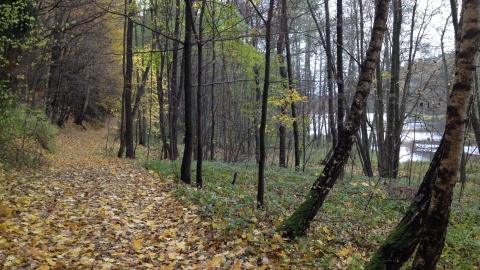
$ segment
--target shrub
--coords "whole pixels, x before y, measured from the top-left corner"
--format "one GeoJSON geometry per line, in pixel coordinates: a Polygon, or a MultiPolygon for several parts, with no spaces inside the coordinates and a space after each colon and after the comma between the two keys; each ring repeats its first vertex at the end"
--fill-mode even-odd
{"type": "Polygon", "coordinates": [[[50,152],[55,152],[55,137],[58,131],[57,126],[51,124],[43,111],[32,109],[29,105],[22,104],[15,107],[9,107],[0,113],[0,129],[2,132],[0,135],[0,153],[1,155],[0,162],[15,165],[32,165],[39,162],[44,163],[42,151],[40,147],[50,152]]]}

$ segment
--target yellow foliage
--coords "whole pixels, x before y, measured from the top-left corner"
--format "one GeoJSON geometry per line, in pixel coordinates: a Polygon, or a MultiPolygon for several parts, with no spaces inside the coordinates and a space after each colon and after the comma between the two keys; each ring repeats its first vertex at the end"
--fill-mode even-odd
{"type": "Polygon", "coordinates": [[[9,206],[2,203],[0,203],[0,217],[4,217],[9,218],[12,216],[12,210],[9,206]]]}

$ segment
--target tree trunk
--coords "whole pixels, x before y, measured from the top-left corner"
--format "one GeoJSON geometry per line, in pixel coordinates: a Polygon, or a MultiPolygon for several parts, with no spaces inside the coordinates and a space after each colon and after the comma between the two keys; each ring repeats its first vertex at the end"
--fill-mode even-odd
{"type": "Polygon", "coordinates": [[[159,106],[159,117],[160,133],[162,144],[163,158],[171,158],[171,148],[167,141],[167,130],[165,126],[166,125],[165,121],[164,104],[164,97],[163,80],[163,76],[165,61],[165,54],[162,53],[160,57],[160,67],[157,71],[156,75],[157,79],[157,95],[159,106]]]}
{"type": "Polygon", "coordinates": [[[443,249],[448,222],[453,191],[463,149],[464,135],[471,101],[473,73],[475,69],[474,60],[475,55],[478,51],[478,43],[480,30],[479,23],[479,2],[475,0],[465,0],[463,5],[464,9],[464,21],[462,35],[462,39],[457,56],[457,65],[452,92],[447,110],[447,120],[443,137],[418,192],[404,217],[367,264],[366,269],[399,269],[410,257],[416,249],[417,251],[411,269],[434,269],[443,249]]]}
{"type": "Polygon", "coordinates": [[[213,42],[212,45],[212,49],[213,53],[212,58],[212,77],[211,82],[212,80],[211,91],[211,107],[210,109],[211,113],[210,142],[210,160],[213,161],[215,160],[215,129],[216,125],[215,112],[215,83],[216,63],[216,59],[215,42],[213,42]]]}
{"type": "Polygon", "coordinates": [[[198,35],[196,39],[198,53],[197,74],[197,112],[197,152],[196,175],[196,186],[201,189],[203,185],[202,172],[203,155],[202,128],[202,82],[203,46],[202,42],[203,38],[203,18],[206,4],[206,0],[202,0],[202,4],[200,14],[198,29],[198,35]]]}
{"type": "Polygon", "coordinates": [[[266,31],[265,60],[265,65],[264,80],[262,101],[261,116],[260,128],[259,133],[259,140],[260,144],[259,151],[259,169],[258,178],[257,201],[257,208],[264,210],[264,172],[266,160],[265,134],[266,128],[267,113],[270,78],[270,68],[271,36],[272,18],[274,6],[274,0],[269,0],[269,6],[268,13],[266,23],[266,31]]]}
{"type": "Polygon", "coordinates": [[[341,137],[344,128],[345,108],[346,99],[345,98],[344,88],[343,67],[343,0],[337,0],[337,20],[336,24],[337,34],[337,45],[336,49],[337,55],[337,68],[336,77],[338,98],[337,99],[337,124],[338,136],[341,137]]]}
{"type": "MultiPolygon", "coordinates": [[[[280,92],[280,98],[285,99],[285,98],[284,93],[288,87],[288,80],[287,69],[285,65],[285,57],[283,54],[285,47],[285,32],[286,32],[284,20],[286,20],[286,16],[283,16],[283,5],[282,7],[282,11],[280,14],[279,23],[279,27],[277,45],[277,54],[280,64],[279,70],[282,81],[283,91],[280,92]]],[[[278,125],[278,138],[279,142],[278,149],[279,147],[278,164],[279,166],[285,168],[287,167],[286,157],[286,145],[287,129],[283,120],[287,114],[287,108],[286,101],[284,100],[280,106],[280,121],[278,125]]]]}
{"type": "Polygon", "coordinates": [[[458,55],[457,56],[457,68],[455,73],[450,103],[447,109],[447,119],[444,136],[445,140],[445,150],[438,170],[438,174],[433,185],[431,204],[428,210],[428,221],[425,225],[424,231],[429,233],[423,234],[418,246],[412,269],[434,269],[441,255],[444,245],[446,232],[450,214],[450,210],[454,187],[456,182],[456,176],[459,170],[460,162],[460,157],[462,156],[466,127],[471,106],[473,87],[473,76],[475,69],[475,57],[478,52],[478,46],[480,38],[480,4],[478,0],[465,0],[463,3],[463,9],[462,36],[458,55]]]}
{"type": "Polygon", "coordinates": [[[192,93],[193,88],[192,83],[192,41],[193,13],[191,0],[185,0],[185,35],[183,53],[184,61],[183,65],[184,91],[185,106],[184,110],[185,118],[185,127],[184,150],[181,167],[181,180],[187,184],[191,184],[191,165],[193,149],[193,118],[192,109],[193,111],[192,102],[193,98],[192,93]]]}
{"type": "Polygon", "coordinates": [[[136,94],[135,99],[135,100],[132,112],[133,118],[134,119],[136,118],[140,108],[141,102],[141,100],[145,93],[146,89],[146,85],[150,68],[150,63],[149,63],[146,68],[142,75],[141,82],[136,94]]]}
{"type": "Polygon", "coordinates": [[[279,30],[277,44],[277,55],[279,59],[280,64],[279,68],[279,72],[282,80],[283,91],[280,92],[281,96],[280,98],[283,99],[280,106],[280,113],[281,115],[278,129],[279,131],[279,167],[287,167],[286,158],[286,128],[285,124],[282,119],[284,119],[287,113],[287,103],[286,98],[284,94],[288,88],[288,81],[287,68],[285,65],[285,57],[283,53],[285,48],[286,24],[286,13],[284,14],[283,0],[282,0],[282,4],[281,11],[279,19],[279,30]]]}
{"type": "MultiPolygon", "coordinates": [[[[288,86],[291,98],[293,96],[294,92],[293,72],[291,54],[289,34],[288,24],[287,19],[288,19],[287,6],[287,0],[282,0],[282,7],[283,27],[285,31],[285,44],[287,68],[288,86]]],[[[293,121],[292,125],[293,125],[294,154],[294,162],[295,170],[300,170],[300,163],[301,153],[299,139],[299,132],[297,116],[297,111],[295,101],[290,98],[291,102],[291,114],[293,121]]]]}
{"type": "Polygon", "coordinates": [[[340,174],[343,170],[354,142],[355,135],[358,131],[361,121],[364,121],[363,116],[363,111],[366,105],[366,99],[370,91],[371,86],[375,69],[375,65],[378,60],[380,53],[388,15],[388,0],[380,0],[376,2],[375,16],[371,39],[369,45],[364,62],[363,62],[355,94],[353,100],[348,116],[344,132],[332,155],[329,159],[322,173],[313,185],[307,196],[306,200],[299,206],[293,214],[280,225],[278,229],[285,236],[292,238],[305,234],[311,223],[340,174]]]}
{"type": "Polygon", "coordinates": [[[172,69],[170,82],[170,90],[168,99],[169,101],[170,138],[171,156],[172,161],[178,158],[177,124],[178,118],[178,113],[180,101],[181,92],[178,83],[178,57],[180,32],[180,0],[175,0],[175,8],[174,39],[172,58],[172,69]]]}
{"type": "Polygon", "coordinates": [[[329,10],[329,4],[328,0],[325,0],[324,4],[325,10],[325,17],[326,22],[325,31],[325,39],[327,62],[327,75],[328,97],[328,123],[331,135],[334,148],[338,143],[338,131],[335,125],[335,111],[334,102],[333,75],[334,71],[332,51],[331,44],[331,36],[329,10]]]}
{"type": "Polygon", "coordinates": [[[387,156],[386,154],[388,168],[387,177],[395,179],[397,178],[398,170],[398,160],[396,157],[396,148],[399,143],[397,133],[398,128],[397,127],[399,120],[398,110],[399,102],[399,89],[400,67],[400,40],[402,17],[402,11],[401,0],[393,0],[393,8],[394,16],[393,21],[392,44],[391,67],[390,73],[391,75],[388,99],[387,114],[386,146],[387,156]]]}
{"type": "MultiPolygon", "coordinates": [[[[125,94],[124,98],[125,110],[125,137],[126,157],[133,159],[135,158],[133,121],[132,106],[132,89],[133,67],[133,19],[130,17],[133,16],[133,12],[129,10],[127,20],[126,45],[126,63],[124,81],[125,79],[125,94]]],[[[132,0],[129,0],[129,6],[132,2],[132,0]]]]}

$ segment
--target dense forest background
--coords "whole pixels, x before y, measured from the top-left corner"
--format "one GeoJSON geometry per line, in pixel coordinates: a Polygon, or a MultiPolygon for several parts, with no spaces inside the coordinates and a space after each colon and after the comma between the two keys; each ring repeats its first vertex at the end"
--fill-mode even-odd
{"type": "MultiPolygon", "coordinates": [[[[122,147],[118,154],[122,156],[126,144],[129,158],[134,156],[131,134],[135,133],[135,145],[159,145],[160,150],[152,152],[161,159],[178,159],[183,150],[183,142],[193,142],[187,146],[195,154],[200,150],[203,158],[228,162],[259,160],[259,133],[265,72],[265,34],[268,3],[238,2],[195,2],[191,14],[192,31],[185,31],[185,20],[189,17],[182,1],[163,1],[124,3],[87,1],[80,2],[58,1],[12,1],[10,5],[3,5],[2,46],[2,105],[29,104],[30,108],[43,110],[50,121],[61,127],[70,116],[80,126],[85,119],[102,121],[108,114],[124,119],[127,125],[120,126],[122,147]]],[[[355,89],[361,63],[364,57],[373,21],[374,1],[354,1],[341,3],[279,2],[275,3],[270,24],[269,91],[266,106],[265,141],[266,157],[269,163],[300,169],[322,162],[329,154],[328,149],[338,141],[355,89]]],[[[366,111],[367,118],[356,139],[356,159],[361,162],[365,174],[372,176],[374,171],[388,178],[397,178],[400,159],[405,160],[400,148],[411,130],[404,131],[411,123],[418,124],[414,130],[435,133],[441,132],[450,87],[455,48],[450,7],[447,3],[419,3],[415,1],[402,1],[396,23],[391,15],[388,28],[366,111]]]]}
{"type": "MultiPolygon", "coordinates": [[[[183,182],[203,188],[203,160],[245,164],[258,170],[257,208],[265,211],[265,169],[279,166],[298,173],[316,171],[314,176],[324,177],[318,171],[332,160],[351,129],[347,116],[353,109],[364,62],[367,62],[370,37],[375,37],[378,3],[385,2],[386,31],[380,41],[382,49],[375,63],[374,73],[358,130],[351,138],[354,143],[343,161],[339,179],[346,176],[345,166],[350,160],[349,173],[365,176],[370,180],[378,178],[395,194],[406,195],[411,199],[429,167],[429,162],[440,147],[447,118],[447,109],[456,72],[463,15],[460,3],[441,1],[396,0],[392,1],[354,0],[321,1],[208,1],[152,0],[148,1],[62,0],[43,1],[8,0],[0,6],[0,125],[2,129],[0,143],[1,163],[9,166],[42,164],[47,151],[55,152],[54,136],[68,121],[85,128],[84,122],[116,123],[105,143],[105,155],[161,161],[179,161],[172,173],[183,182]]],[[[474,178],[480,139],[480,95],[478,91],[478,75],[475,71],[472,87],[474,91],[465,132],[458,179],[463,189],[469,178],[474,178]]]]}

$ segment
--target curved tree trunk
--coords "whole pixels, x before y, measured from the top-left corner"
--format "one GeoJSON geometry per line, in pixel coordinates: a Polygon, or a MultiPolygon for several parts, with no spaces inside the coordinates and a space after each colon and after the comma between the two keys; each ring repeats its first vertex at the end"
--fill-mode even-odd
{"type": "Polygon", "coordinates": [[[405,216],[387,238],[385,242],[377,251],[364,269],[399,269],[410,257],[416,249],[416,256],[413,262],[412,269],[434,269],[443,249],[450,211],[452,197],[463,149],[464,135],[471,102],[473,76],[475,55],[478,51],[478,44],[480,32],[479,21],[480,16],[479,1],[473,0],[465,0],[463,4],[464,9],[464,21],[461,41],[457,58],[457,65],[452,92],[447,110],[447,120],[443,137],[418,192],[405,216]]]}
{"type": "Polygon", "coordinates": [[[370,91],[375,69],[375,65],[379,58],[388,15],[388,0],[378,0],[376,4],[374,24],[371,38],[361,70],[357,86],[357,90],[353,98],[353,102],[350,109],[344,131],[333,153],[320,176],[314,183],[305,200],[290,217],[281,224],[278,229],[285,237],[294,238],[300,235],[304,235],[309,227],[311,222],[322,205],[326,197],[343,170],[354,142],[355,135],[358,131],[361,121],[364,121],[363,116],[363,110],[365,109],[367,97],[370,91]]]}

